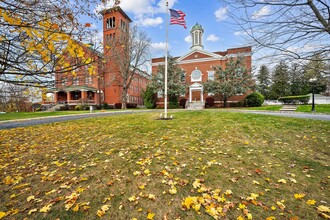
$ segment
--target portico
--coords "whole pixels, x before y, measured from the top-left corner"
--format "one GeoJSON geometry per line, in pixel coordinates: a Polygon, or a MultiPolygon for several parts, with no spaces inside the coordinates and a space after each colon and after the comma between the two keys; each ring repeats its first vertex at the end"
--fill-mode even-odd
{"type": "Polygon", "coordinates": [[[203,85],[198,83],[193,83],[193,84],[189,86],[189,102],[203,102],[204,98],[203,97],[203,85]]]}

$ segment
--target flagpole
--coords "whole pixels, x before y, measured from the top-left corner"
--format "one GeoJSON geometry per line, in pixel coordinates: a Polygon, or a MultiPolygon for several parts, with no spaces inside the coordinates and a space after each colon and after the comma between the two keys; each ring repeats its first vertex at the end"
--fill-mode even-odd
{"type": "Polygon", "coordinates": [[[164,78],[165,82],[164,101],[164,118],[167,119],[167,98],[168,100],[167,93],[167,84],[168,66],[168,61],[167,63],[168,55],[168,27],[169,23],[168,6],[168,1],[166,1],[166,34],[165,53],[165,74],[164,78]]]}

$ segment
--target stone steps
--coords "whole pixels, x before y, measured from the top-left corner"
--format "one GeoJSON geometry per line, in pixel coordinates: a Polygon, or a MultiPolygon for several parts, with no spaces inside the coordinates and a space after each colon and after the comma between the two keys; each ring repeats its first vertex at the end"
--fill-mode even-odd
{"type": "Polygon", "coordinates": [[[205,102],[187,102],[186,105],[186,109],[189,110],[201,110],[205,108],[205,102]]]}
{"type": "Polygon", "coordinates": [[[295,112],[297,108],[297,106],[295,105],[284,105],[280,110],[280,111],[291,112],[295,112]]]}

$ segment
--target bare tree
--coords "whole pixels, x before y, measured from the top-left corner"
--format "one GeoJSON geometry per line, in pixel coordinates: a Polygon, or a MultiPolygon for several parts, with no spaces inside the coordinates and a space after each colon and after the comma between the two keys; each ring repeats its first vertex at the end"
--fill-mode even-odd
{"type": "Polygon", "coordinates": [[[1,91],[0,96],[0,111],[10,112],[19,111],[19,112],[24,111],[29,111],[33,103],[38,102],[36,101],[41,101],[41,94],[42,92],[40,88],[24,86],[7,83],[0,83],[0,87],[1,91]]]}
{"type": "Polygon", "coordinates": [[[123,31],[119,34],[116,34],[117,37],[112,40],[108,46],[105,46],[105,54],[109,54],[106,58],[114,65],[110,65],[111,71],[115,72],[112,79],[113,83],[117,85],[121,88],[121,95],[122,109],[127,109],[127,97],[128,91],[133,80],[141,77],[147,77],[146,69],[148,62],[150,59],[149,55],[150,39],[145,32],[139,30],[137,26],[133,26],[129,28],[129,31],[123,31]]]}
{"type": "Polygon", "coordinates": [[[48,86],[54,83],[54,73],[71,72],[83,65],[89,64],[94,61],[86,57],[81,40],[85,36],[92,30],[86,27],[91,26],[88,24],[80,24],[78,19],[82,16],[93,16],[89,7],[100,1],[98,0],[32,0],[28,1],[22,0],[2,0],[0,3],[0,82],[12,83],[17,85],[40,86],[48,86]]]}
{"type": "Polygon", "coordinates": [[[230,16],[241,29],[241,34],[249,36],[254,41],[255,49],[262,48],[266,48],[271,49],[275,53],[266,53],[270,56],[280,56],[281,60],[283,57],[304,60],[310,60],[314,58],[315,53],[324,60],[330,60],[330,2],[327,0],[240,0],[222,0],[226,5],[227,11],[230,16]]]}

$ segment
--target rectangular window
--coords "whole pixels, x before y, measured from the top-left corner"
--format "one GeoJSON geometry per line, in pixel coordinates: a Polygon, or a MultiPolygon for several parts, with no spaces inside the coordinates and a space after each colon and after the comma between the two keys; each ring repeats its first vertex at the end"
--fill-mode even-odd
{"type": "Polygon", "coordinates": [[[92,76],[86,76],[85,79],[85,84],[92,84],[92,76]]]}
{"type": "Polygon", "coordinates": [[[157,98],[163,98],[163,92],[162,91],[158,91],[157,94],[157,98]]]}
{"type": "Polygon", "coordinates": [[[214,81],[214,71],[207,71],[208,73],[208,80],[213,81],[214,81]]]}
{"type": "Polygon", "coordinates": [[[67,80],[66,78],[63,78],[61,84],[63,85],[61,86],[66,86],[67,80]]]}
{"type": "Polygon", "coordinates": [[[181,79],[180,79],[182,83],[185,83],[186,81],[186,72],[182,72],[181,75],[181,79]]]}
{"type": "Polygon", "coordinates": [[[79,84],[79,80],[76,76],[74,79],[73,77],[73,85],[78,85],[79,84]]]}

